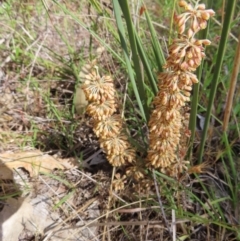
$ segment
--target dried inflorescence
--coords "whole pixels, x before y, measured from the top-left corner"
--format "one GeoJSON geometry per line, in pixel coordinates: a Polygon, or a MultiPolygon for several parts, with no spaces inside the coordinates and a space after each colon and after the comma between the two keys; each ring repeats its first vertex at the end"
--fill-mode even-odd
{"type": "Polygon", "coordinates": [[[86,112],[93,118],[94,122],[93,129],[95,133],[99,139],[100,145],[106,153],[108,161],[114,166],[121,166],[127,163],[131,163],[135,161],[135,151],[130,145],[126,133],[124,132],[122,119],[119,114],[116,114],[117,108],[114,84],[111,76],[100,76],[97,65],[95,60],[90,63],[85,65],[82,69],[80,75],[81,80],[83,83],[82,88],[89,103],[87,107],[86,112]]]}
{"type": "Polygon", "coordinates": [[[207,26],[207,20],[214,15],[214,10],[206,10],[204,4],[197,4],[194,7],[185,1],[179,1],[179,6],[184,8],[185,12],[179,15],[175,15],[174,21],[178,29],[178,38],[174,39],[169,49],[169,56],[164,67],[167,70],[159,75],[159,91],[153,102],[154,109],[149,122],[149,149],[147,158],[148,166],[158,168],[163,172],[172,176],[176,176],[185,170],[188,162],[184,160],[184,153],[186,149],[186,139],[190,134],[187,129],[187,125],[189,116],[185,110],[186,102],[190,101],[190,93],[193,84],[198,82],[197,76],[193,73],[200,64],[205,55],[204,50],[206,45],[210,44],[209,39],[199,40],[194,37],[196,33],[207,26]]]}
{"type": "Polygon", "coordinates": [[[115,178],[112,183],[113,190],[118,191],[123,190],[125,186],[126,181],[126,177],[125,175],[121,176],[118,172],[116,175],[115,173],[115,178]]]}
{"type": "Polygon", "coordinates": [[[176,71],[180,69],[180,70],[187,71],[195,71],[197,67],[201,64],[202,60],[205,56],[204,50],[204,46],[209,45],[210,41],[206,39],[202,40],[198,40],[191,37],[190,39],[185,36],[183,36],[179,39],[175,39],[172,44],[169,48],[169,57],[167,58],[167,62],[165,68],[171,68],[176,71]]]}
{"type": "Polygon", "coordinates": [[[207,26],[207,20],[214,15],[214,11],[211,9],[206,10],[205,8],[205,4],[197,4],[193,7],[190,3],[189,5],[186,1],[179,1],[179,6],[184,8],[185,12],[179,15],[175,15],[175,22],[178,28],[178,32],[179,34],[183,34],[185,32],[187,23],[188,23],[189,28],[187,32],[188,38],[192,37],[193,35],[202,29],[205,29],[207,26]]]}

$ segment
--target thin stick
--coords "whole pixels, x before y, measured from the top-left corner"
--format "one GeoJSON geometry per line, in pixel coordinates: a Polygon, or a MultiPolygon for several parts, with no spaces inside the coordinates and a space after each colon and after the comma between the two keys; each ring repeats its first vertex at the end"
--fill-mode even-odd
{"type": "Polygon", "coordinates": [[[157,195],[158,199],[159,205],[160,206],[163,217],[163,219],[168,230],[171,236],[171,231],[169,227],[169,224],[164,211],[162,203],[161,198],[158,187],[156,179],[155,172],[153,171],[152,170],[153,174],[154,182],[157,195]]]}
{"type": "Polygon", "coordinates": [[[172,209],[172,229],[173,239],[171,240],[176,241],[176,218],[175,211],[176,210],[172,209]]]}
{"type": "Polygon", "coordinates": [[[238,41],[239,39],[238,44],[234,61],[234,63],[231,77],[231,81],[229,90],[227,98],[227,102],[225,111],[224,116],[223,126],[223,130],[226,131],[228,126],[230,115],[232,107],[234,94],[236,87],[237,79],[239,71],[240,63],[240,36],[239,34],[238,41]]]}
{"type": "MultiPolygon", "coordinates": [[[[109,212],[112,198],[113,187],[112,186],[116,171],[116,167],[114,167],[113,170],[112,175],[112,179],[109,192],[108,202],[106,216],[106,223],[109,216],[109,212]]],[[[105,240],[106,228],[109,234],[109,230],[108,226],[105,225],[104,228],[102,240],[105,241],[105,240]]],[[[110,235],[108,235],[108,240],[110,237],[110,235]]]]}

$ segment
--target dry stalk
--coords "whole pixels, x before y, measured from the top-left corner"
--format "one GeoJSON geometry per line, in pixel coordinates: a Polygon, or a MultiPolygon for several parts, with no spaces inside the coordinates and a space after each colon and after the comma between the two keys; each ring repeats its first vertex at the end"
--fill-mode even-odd
{"type": "Polygon", "coordinates": [[[240,65],[240,36],[239,34],[238,41],[239,39],[238,43],[235,57],[234,62],[231,78],[229,91],[227,97],[225,112],[224,114],[223,129],[225,131],[227,130],[230,117],[230,115],[232,108],[233,101],[235,89],[236,89],[237,79],[239,73],[240,65]]]}

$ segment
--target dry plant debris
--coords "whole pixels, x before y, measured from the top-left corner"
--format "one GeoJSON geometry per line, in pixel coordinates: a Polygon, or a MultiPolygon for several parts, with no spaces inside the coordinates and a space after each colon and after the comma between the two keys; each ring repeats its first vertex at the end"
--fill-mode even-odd
{"type": "Polygon", "coordinates": [[[23,190],[27,188],[22,196],[18,198],[10,198],[5,201],[0,217],[0,240],[5,241],[25,240],[33,240],[44,240],[44,239],[56,241],[61,240],[77,240],[81,237],[81,240],[97,239],[98,229],[97,225],[83,228],[86,223],[96,220],[100,215],[100,209],[101,205],[99,202],[99,192],[95,190],[96,186],[100,192],[104,193],[104,185],[108,185],[102,175],[93,176],[89,173],[82,173],[76,169],[73,169],[60,173],[56,171],[49,176],[42,175],[34,178],[26,177],[21,183],[22,177],[14,180],[22,185],[18,188],[23,190]],[[13,232],[12,226],[15,227],[13,232]],[[101,180],[101,183],[96,180],[101,180]],[[55,205],[59,208],[54,208],[55,205]],[[68,189],[72,186],[71,190],[68,189]]]}
{"type": "MultiPolygon", "coordinates": [[[[23,168],[27,171],[31,177],[38,175],[40,173],[47,173],[51,172],[55,169],[65,169],[65,163],[62,164],[60,161],[53,157],[47,154],[45,154],[38,150],[32,151],[34,150],[30,151],[18,152],[10,152],[10,151],[3,153],[0,154],[0,178],[3,179],[11,179],[13,174],[14,169],[23,168]]],[[[75,167],[69,163],[67,163],[68,167],[75,167]]]]}

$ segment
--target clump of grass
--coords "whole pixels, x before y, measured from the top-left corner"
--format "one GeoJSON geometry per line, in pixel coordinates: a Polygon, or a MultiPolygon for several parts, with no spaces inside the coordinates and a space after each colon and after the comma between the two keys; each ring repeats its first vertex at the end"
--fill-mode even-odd
{"type": "MultiPolygon", "coordinates": [[[[174,16],[174,22],[178,30],[178,37],[174,39],[169,47],[169,55],[164,66],[165,71],[157,76],[159,81],[158,88],[159,90],[153,101],[154,108],[149,121],[149,143],[148,154],[146,160],[146,166],[157,169],[170,176],[178,177],[185,170],[187,170],[189,162],[184,160],[186,153],[188,140],[190,133],[188,129],[189,115],[186,103],[190,101],[190,97],[193,83],[198,83],[197,75],[193,74],[199,66],[205,56],[205,46],[210,44],[210,41],[206,39],[196,39],[196,34],[201,30],[207,28],[207,21],[214,15],[214,11],[205,9],[205,5],[196,3],[194,7],[185,1],[179,1],[179,6],[186,10],[181,14],[174,16]]],[[[105,151],[109,162],[114,166],[122,166],[137,160],[133,150],[127,140],[127,136],[122,132],[123,128],[122,121],[119,115],[114,114],[116,111],[115,92],[112,78],[109,76],[100,76],[94,62],[84,66],[80,74],[80,78],[83,83],[82,87],[86,95],[86,99],[90,102],[87,108],[87,113],[94,118],[94,130],[99,139],[102,147],[105,151]]],[[[134,164],[128,171],[128,175],[138,176],[140,180],[144,178],[144,172],[137,172],[138,166],[134,164]],[[141,175],[133,175],[137,173],[141,175]]],[[[133,26],[129,23],[129,29],[132,30],[133,26]]],[[[136,66],[140,65],[135,58],[136,66]]],[[[136,46],[132,42],[132,46],[135,50],[136,46]]],[[[126,18],[130,17],[126,14],[126,18]]]]}
{"type": "MultiPolygon", "coordinates": [[[[134,165],[127,169],[127,174],[137,180],[141,179],[146,180],[146,166],[157,169],[166,174],[158,173],[158,180],[163,190],[162,179],[169,181],[169,176],[178,177],[181,182],[190,174],[196,174],[203,175],[208,172],[211,167],[210,162],[204,162],[199,165],[188,168],[188,162],[184,161],[188,145],[188,140],[191,133],[188,129],[189,115],[188,103],[191,97],[192,85],[198,83],[201,79],[199,72],[203,70],[199,67],[205,57],[205,47],[211,42],[203,37],[199,40],[196,36],[199,31],[207,28],[207,22],[214,14],[213,10],[206,10],[204,4],[200,4],[198,0],[193,7],[185,1],[179,1],[179,6],[185,9],[184,13],[174,16],[174,22],[178,27],[178,37],[172,40],[169,49],[169,56],[164,65],[164,58],[156,58],[156,65],[160,71],[163,64],[165,72],[158,75],[159,82],[157,88],[155,81],[151,65],[141,41],[140,36],[132,23],[128,7],[127,1],[124,0],[120,2],[113,1],[114,9],[121,43],[132,88],[136,98],[143,121],[149,121],[149,149],[147,159],[143,168],[143,172],[138,176],[133,174],[138,174],[140,159],[145,160],[138,156],[134,165]],[[141,94],[148,91],[141,89],[148,84],[147,86],[155,97],[153,102],[154,110],[149,120],[149,105],[144,105],[147,103],[146,96],[141,94]],[[129,38],[129,46],[126,40],[124,24],[121,17],[120,8],[126,21],[129,38]],[[142,66],[146,73],[147,81],[142,85],[143,79],[139,69],[139,65],[138,61],[142,62],[142,66]],[[129,51],[133,56],[133,61],[131,61],[129,51]],[[186,175],[181,175],[187,168],[186,175]],[[197,76],[194,72],[198,69],[197,76]]],[[[200,197],[200,195],[193,192],[192,188],[187,189],[184,185],[173,182],[170,188],[166,186],[166,191],[163,198],[168,200],[167,212],[172,208],[176,210],[178,217],[186,217],[191,221],[191,225],[195,226],[195,222],[201,223],[204,227],[211,228],[213,223],[219,227],[219,231],[224,226],[230,230],[230,225],[228,225],[223,213],[220,203],[230,199],[227,197],[219,198],[214,196],[205,186],[213,184],[203,183],[200,177],[199,182],[204,190],[204,195],[200,197]],[[201,206],[201,211],[196,212],[202,217],[200,218],[193,212],[195,204],[201,206]],[[192,209],[189,211],[187,207],[182,207],[185,201],[192,209]],[[222,224],[218,219],[219,215],[223,221],[224,220],[222,224]],[[180,197],[183,194],[184,198],[180,197]]],[[[161,52],[157,45],[155,35],[151,32],[151,34],[155,57],[161,52]]],[[[152,30],[151,22],[146,10],[146,17],[150,31],[152,30]]],[[[186,233],[191,230],[184,230],[186,226],[182,225],[183,229],[186,235],[185,238],[191,236],[186,233]]],[[[191,127],[193,137],[195,133],[195,129],[191,127]]],[[[210,120],[207,120],[205,124],[207,126],[210,120]]],[[[192,118],[195,123],[196,115],[192,118]]],[[[204,140],[201,146],[205,146],[204,140]]]]}

